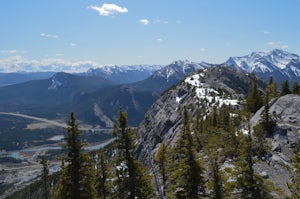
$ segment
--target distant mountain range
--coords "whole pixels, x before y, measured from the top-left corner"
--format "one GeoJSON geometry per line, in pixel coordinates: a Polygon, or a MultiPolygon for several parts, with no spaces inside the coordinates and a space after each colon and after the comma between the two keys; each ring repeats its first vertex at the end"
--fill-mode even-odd
{"type": "MultiPolygon", "coordinates": [[[[77,113],[78,119],[87,123],[104,126],[111,126],[117,116],[118,109],[121,108],[128,113],[130,125],[138,125],[142,120],[146,111],[158,97],[162,93],[182,80],[189,74],[205,68],[209,68],[216,65],[203,62],[197,63],[179,60],[173,62],[165,67],[157,66],[109,66],[96,69],[91,69],[84,73],[73,74],[63,73],[23,73],[26,77],[18,78],[20,74],[0,74],[0,82],[6,84],[10,81],[13,85],[0,87],[0,111],[15,112],[19,112],[31,115],[45,117],[51,119],[68,116],[69,112],[74,111],[77,113]],[[26,78],[39,79],[22,83],[18,81],[26,81],[26,78]]],[[[253,73],[262,77],[266,80],[271,76],[281,82],[287,79],[291,82],[298,80],[300,75],[300,65],[299,56],[280,50],[274,50],[270,52],[260,52],[240,57],[231,57],[226,62],[220,65],[242,72],[253,73]]]]}
{"type": "Polygon", "coordinates": [[[137,65],[119,66],[115,65],[113,66],[105,66],[97,68],[93,68],[89,69],[86,73],[83,73],[83,75],[92,76],[98,76],[112,81],[116,83],[121,84],[131,83],[143,80],[147,78],[153,74],[156,71],[162,68],[164,66],[158,65],[137,65]]]}

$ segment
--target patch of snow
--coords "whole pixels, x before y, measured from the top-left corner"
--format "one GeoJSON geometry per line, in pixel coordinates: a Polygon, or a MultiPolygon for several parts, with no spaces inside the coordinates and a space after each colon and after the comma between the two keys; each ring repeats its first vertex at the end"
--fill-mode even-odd
{"type": "Polygon", "coordinates": [[[234,106],[238,105],[238,100],[234,99],[223,99],[219,97],[216,97],[216,100],[219,101],[219,107],[220,107],[225,104],[225,105],[229,106],[228,105],[234,106]]]}
{"type": "Polygon", "coordinates": [[[196,75],[193,75],[185,79],[185,82],[188,83],[193,86],[198,87],[202,85],[202,83],[200,81],[200,75],[198,74],[194,74],[196,75]]]}
{"type": "Polygon", "coordinates": [[[176,97],[176,102],[179,103],[180,103],[180,102],[182,98],[183,97],[176,97]]]}
{"type": "Polygon", "coordinates": [[[233,118],[238,116],[238,114],[232,113],[230,113],[230,117],[233,118]]]}
{"type": "Polygon", "coordinates": [[[48,88],[48,90],[56,90],[63,85],[60,81],[52,79],[52,83],[48,88]]]}
{"type": "MultiPolygon", "coordinates": [[[[240,132],[244,135],[249,135],[249,129],[247,128],[243,128],[238,131],[240,132]]],[[[237,136],[237,133],[236,134],[237,136]]]]}
{"type": "Polygon", "coordinates": [[[118,165],[116,166],[116,170],[120,171],[120,175],[119,173],[120,177],[119,175],[120,178],[125,177],[129,177],[129,174],[127,170],[128,170],[128,167],[126,162],[124,161],[123,161],[118,165]],[[126,172],[125,176],[123,176],[122,172],[126,172]]]}
{"type": "Polygon", "coordinates": [[[48,139],[50,141],[59,141],[63,139],[64,139],[64,135],[58,135],[54,136],[48,139]]]}

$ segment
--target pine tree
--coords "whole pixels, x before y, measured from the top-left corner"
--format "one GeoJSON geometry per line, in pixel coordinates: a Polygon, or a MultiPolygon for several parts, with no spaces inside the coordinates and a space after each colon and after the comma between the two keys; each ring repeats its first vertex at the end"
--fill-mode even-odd
{"type": "Polygon", "coordinates": [[[264,199],[271,198],[268,192],[267,186],[263,183],[263,179],[255,174],[254,172],[253,165],[254,164],[252,154],[252,140],[251,135],[248,135],[241,139],[241,146],[239,160],[236,165],[237,167],[237,174],[236,172],[237,180],[237,185],[236,189],[239,190],[237,194],[239,198],[248,199],[264,199]]]}
{"type": "Polygon", "coordinates": [[[278,95],[277,84],[278,84],[276,80],[274,81],[271,75],[269,82],[269,83],[266,88],[266,92],[267,92],[269,93],[269,97],[272,98],[278,97],[278,95]]]}
{"type": "Polygon", "coordinates": [[[264,108],[262,113],[262,117],[260,122],[262,125],[264,130],[265,130],[267,138],[268,137],[273,133],[273,132],[275,125],[276,127],[276,122],[274,118],[270,115],[270,110],[269,99],[269,95],[267,91],[265,98],[264,108]]]}
{"type": "Polygon", "coordinates": [[[246,100],[246,106],[248,111],[252,113],[255,113],[263,104],[262,98],[260,93],[257,87],[257,85],[256,80],[252,85],[249,93],[246,100]]]}
{"type": "Polygon", "coordinates": [[[294,153],[295,151],[295,154],[293,159],[293,163],[295,168],[293,174],[293,176],[290,183],[289,182],[288,186],[291,192],[291,196],[288,198],[293,199],[299,199],[300,197],[300,139],[297,144],[294,153]]]}
{"type": "Polygon", "coordinates": [[[172,160],[174,162],[169,167],[173,168],[172,173],[170,177],[170,195],[176,198],[191,198],[195,199],[199,198],[205,194],[205,190],[204,186],[205,184],[203,176],[203,170],[199,162],[197,154],[194,149],[193,139],[192,138],[189,125],[189,116],[185,107],[183,115],[183,128],[179,138],[174,149],[172,160]]]}
{"type": "Polygon", "coordinates": [[[225,193],[224,195],[223,181],[220,170],[219,165],[217,158],[218,157],[215,157],[210,159],[210,165],[212,172],[212,197],[210,198],[216,199],[220,199],[224,198],[225,193]]]}
{"type": "Polygon", "coordinates": [[[162,190],[164,198],[166,195],[166,188],[167,176],[166,172],[167,156],[167,146],[163,143],[162,143],[158,150],[158,151],[156,155],[155,159],[157,162],[159,167],[159,171],[161,175],[162,179],[163,190],[162,190]]]}
{"type": "Polygon", "coordinates": [[[115,125],[114,130],[114,135],[117,136],[116,145],[117,150],[116,165],[116,177],[117,179],[114,183],[114,197],[117,198],[127,199],[142,198],[149,198],[154,195],[154,190],[153,186],[151,182],[151,178],[146,168],[138,161],[134,157],[133,152],[135,147],[133,139],[133,130],[127,127],[127,117],[126,113],[120,110],[119,113],[118,124],[115,125]]]}
{"type": "Polygon", "coordinates": [[[289,85],[289,81],[287,80],[285,80],[282,85],[282,87],[280,95],[283,96],[291,93],[289,85]]]}
{"type": "Polygon", "coordinates": [[[93,164],[89,155],[83,153],[83,148],[84,144],[80,139],[80,132],[73,112],[72,111],[70,121],[68,122],[67,133],[65,137],[66,143],[66,147],[67,155],[64,160],[67,164],[67,166],[63,167],[61,173],[59,182],[57,185],[56,192],[53,198],[74,199],[91,199],[96,198],[96,191],[94,183],[94,179],[95,173],[93,164]]]}
{"type": "Polygon", "coordinates": [[[50,197],[50,186],[49,169],[49,163],[44,155],[43,157],[42,155],[42,158],[40,162],[42,164],[43,168],[42,178],[43,188],[43,198],[45,199],[49,199],[50,197]]]}
{"type": "Polygon", "coordinates": [[[102,151],[100,151],[98,155],[97,173],[96,182],[97,189],[98,195],[101,199],[106,199],[108,194],[108,187],[107,183],[108,173],[108,168],[104,152],[102,151]]]}
{"type": "Polygon", "coordinates": [[[293,95],[294,94],[300,94],[300,87],[297,82],[294,82],[292,90],[293,95]]]}

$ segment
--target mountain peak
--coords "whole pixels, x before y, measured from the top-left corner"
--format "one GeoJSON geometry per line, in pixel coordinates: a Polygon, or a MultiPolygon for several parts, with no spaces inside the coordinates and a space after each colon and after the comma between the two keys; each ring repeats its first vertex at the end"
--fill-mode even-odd
{"type": "Polygon", "coordinates": [[[268,52],[253,52],[248,55],[237,57],[230,57],[224,64],[232,68],[256,74],[266,79],[272,76],[280,82],[286,79],[291,79],[291,81],[297,81],[300,76],[300,60],[298,55],[279,49],[275,49],[268,52]],[[292,69],[290,68],[292,64],[292,69]]]}

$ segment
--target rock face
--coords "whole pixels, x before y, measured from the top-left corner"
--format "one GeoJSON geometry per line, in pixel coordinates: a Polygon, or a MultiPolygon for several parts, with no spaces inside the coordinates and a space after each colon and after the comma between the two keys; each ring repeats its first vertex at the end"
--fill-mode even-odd
{"type": "MultiPolygon", "coordinates": [[[[196,110],[201,110],[201,116],[204,117],[209,114],[213,106],[220,106],[223,104],[230,104],[238,108],[243,101],[244,97],[247,93],[254,76],[244,74],[240,72],[233,71],[223,67],[219,66],[200,70],[197,72],[187,77],[175,87],[163,93],[146,114],[144,120],[139,127],[137,134],[138,139],[137,144],[137,150],[138,158],[147,164],[150,165],[161,142],[173,145],[176,141],[178,133],[181,131],[181,115],[183,107],[187,107],[192,119],[196,114],[196,110]]],[[[258,81],[260,85],[264,84],[260,81],[258,81]]]]}
{"type": "MultiPolygon", "coordinates": [[[[294,154],[293,151],[298,139],[300,139],[300,95],[294,95],[290,94],[281,97],[270,102],[270,113],[276,115],[277,126],[275,128],[274,132],[270,138],[268,138],[268,142],[271,148],[270,157],[267,161],[263,162],[256,163],[255,168],[258,172],[265,171],[268,175],[270,180],[277,186],[278,186],[284,190],[287,195],[289,192],[287,185],[292,175],[289,168],[294,168],[291,160],[294,154]]],[[[258,122],[263,108],[262,108],[251,118],[250,122],[251,126],[255,126],[258,122]]]]}

